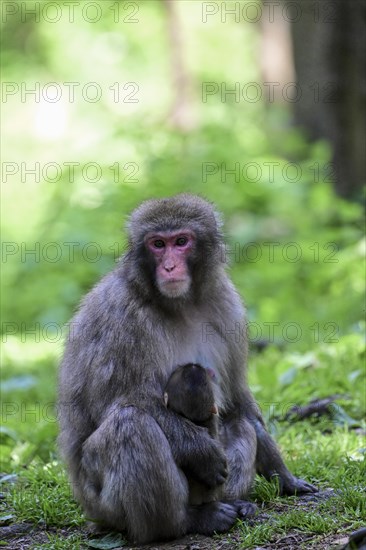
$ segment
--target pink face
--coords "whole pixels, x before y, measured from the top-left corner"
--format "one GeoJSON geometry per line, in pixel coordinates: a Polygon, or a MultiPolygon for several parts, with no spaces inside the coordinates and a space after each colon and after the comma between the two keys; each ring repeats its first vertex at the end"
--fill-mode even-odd
{"type": "Polygon", "coordinates": [[[187,259],[191,252],[194,245],[194,234],[188,230],[180,230],[167,232],[151,233],[145,236],[145,244],[155,259],[157,285],[161,293],[166,296],[171,298],[180,297],[188,292],[191,284],[191,277],[188,270],[187,259]]]}

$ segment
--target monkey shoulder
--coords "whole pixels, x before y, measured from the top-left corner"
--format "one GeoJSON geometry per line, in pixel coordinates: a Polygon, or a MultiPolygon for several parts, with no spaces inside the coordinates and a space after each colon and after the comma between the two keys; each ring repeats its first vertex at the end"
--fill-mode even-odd
{"type": "Polygon", "coordinates": [[[221,278],[219,282],[218,294],[219,298],[218,300],[215,300],[215,304],[220,306],[221,311],[225,312],[229,312],[230,317],[236,320],[245,318],[246,313],[245,306],[241,297],[239,293],[228,274],[225,272],[221,278]]]}
{"type": "Polygon", "coordinates": [[[125,321],[127,316],[132,314],[135,308],[129,299],[126,281],[121,277],[120,270],[116,269],[104,276],[86,295],[85,295],[80,304],[78,311],[74,317],[75,329],[82,329],[88,326],[88,333],[91,337],[96,331],[103,329],[107,332],[116,332],[125,321]]]}
{"type": "Polygon", "coordinates": [[[137,355],[141,364],[145,359],[145,351],[156,346],[156,335],[159,330],[158,318],[142,304],[131,298],[127,282],[121,275],[121,270],[117,268],[101,279],[89,292],[82,301],[78,311],[69,324],[69,332],[64,357],[66,364],[68,356],[78,361],[77,371],[94,368],[109,370],[114,369],[118,363],[119,370],[123,370],[126,364],[135,361],[135,369],[138,369],[137,355]],[[145,347],[141,344],[145,343],[145,347]]]}

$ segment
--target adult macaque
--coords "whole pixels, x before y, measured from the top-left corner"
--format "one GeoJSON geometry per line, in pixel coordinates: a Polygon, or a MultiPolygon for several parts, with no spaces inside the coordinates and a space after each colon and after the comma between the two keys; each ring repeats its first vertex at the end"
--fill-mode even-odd
{"type": "Polygon", "coordinates": [[[267,432],[260,413],[246,382],[246,347],[244,310],[239,297],[225,271],[223,244],[219,220],[211,205],[200,197],[182,194],[171,198],[144,202],[132,214],[129,225],[129,249],[116,268],[96,285],[85,298],[73,320],[60,372],[60,445],[68,466],[76,497],[81,503],[87,515],[114,529],[127,531],[130,538],[139,543],[182,536],[187,533],[209,534],[229,530],[244,506],[257,469],[268,479],[277,475],[282,492],[291,494],[317,491],[313,486],[291,474],[284,464],[277,447],[267,432]],[[220,442],[211,437],[208,431],[166,408],[161,397],[175,364],[198,363],[213,369],[217,380],[215,395],[221,418],[220,442]],[[212,502],[197,506],[189,505],[189,487],[184,471],[211,489],[223,485],[223,500],[233,502],[212,502]]]}
{"type": "MultiPolygon", "coordinates": [[[[164,395],[164,401],[166,406],[175,412],[182,415],[186,418],[194,423],[207,429],[212,438],[218,438],[219,433],[218,416],[218,409],[215,401],[213,379],[215,377],[213,369],[206,369],[200,365],[191,363],[177,367],[170,377],[165,388],[164,395]]],[[[184,472],[187,476],[189,484],[189,504],[193,505],[197,505],[218,500],[222,495],[222,486],[211,489],[209,489],[191,477],[189,472],[184,472]]]]}

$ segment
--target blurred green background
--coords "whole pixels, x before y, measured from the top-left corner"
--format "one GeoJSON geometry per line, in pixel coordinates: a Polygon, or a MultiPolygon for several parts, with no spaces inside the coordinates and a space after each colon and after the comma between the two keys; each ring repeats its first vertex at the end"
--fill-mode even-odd
{"type": "MultiPolygon", "coordinates": [[[[329,107],[321,81],[319,99],[314,93],[316,79],[303,88],[297,100],[294,85],[286,78],[298,72],[288,37],[297,33],[281,10],[270,29],[260,1],[235,3],[149,0],[132,2],[2,2],[3,75],[2,96],[2,248],[2,360],[4,419],[2,446],[5,469],[53,454],[56,429],[54,405],[57,367],[68,322],[82,295],[115,264],[125,245],[124,226],[129,212],[144,199],[170,195],[184,191],[199,193],[216,203],[224,218],[231,274],[247,305],[253,353],[258,345],[269,345],[256,370],[255,356],[252,376],[257,396],[268,399],[265,383],[290,368],[318,365],[309,355],[322,352],[329,376],[296,395],[296,400],[330,393],[326,381],[336,377],[337,364],[345,365],[339,384],[347,391],[364,382],[360,359],[364,350],[364,261],[365,245],[361,199],[363,181],[352,174],[340,184],[332,137],[312,133],[306,117],[329,107]],[[264,48],[275,31],[280,33],[290,53],[283,70],[275,47],[264,48]],[[239,16],[225,15],[223,6],[240,4],[239,16]],[[311,109],[299,114],[306,96],[311,109]],[[269,68],[274,75],[273,86],[268,86],[269,68]],[[347,382],[342,381],[345,371],[353,375],[347,382]]],[[[350,412],[362,417],[364,404],[361,396],[350,412]]],[[[342,93],[332,102],[332,108],[343,107],[342,93]]],[[[328,23],[321,12],[317,24],[328,23]]]]}

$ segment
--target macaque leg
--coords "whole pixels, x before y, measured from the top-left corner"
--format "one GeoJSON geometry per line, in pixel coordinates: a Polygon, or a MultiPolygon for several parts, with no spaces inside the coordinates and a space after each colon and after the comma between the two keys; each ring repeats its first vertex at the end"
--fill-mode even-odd
{"type": "Polygon", "coordinates": [[[141,543],[178,537],[191,532],[211,534],[228,530],[236,520],[238,514],[236,507],[220,502],[215,502],[196,507],[188,507],[188,482],[185,475],[176,465],[168,442],[160,427],[150,415],[134,406],[128,406],[120,409],[109,416],[102,424],[86,441],[83,446],[82,468],[84,477],[83,504],[88,516],[118,530],[126,530],[131,540],[141,543]]]}
{"type": "Polygon", "coordinates": [[[146,413],[130,405],[110,415],[86,441],[83,446],[82,470],[85,477],[84,488],[84,506],[88,516],[118,530],[126,530],[133,541],[143,542],[176,537],[183,535],[187,528],[187,515],[186,508],[188,497],[188,484],[184,475],[175,465],[168,442],[155,420],[146,413]]]}
{"type": "Polygon", "coordinates": [[[289,495],[305,493],[313,493],[319,491],[316,487],[302,479],[295,477],[287,468],[283,461],[278,447],[265,428],[262,422],[258,419],[254,419],[253,422],[257,438],[257,454],[256,461],[258,473],[262,474],[268,480],[277,475],[281,494],[287,494],[289,495]]]}
{"type": "Polygon", "coordinates": [[[229,475],[224,487],[224,500],[231,503],[235,506],[239,516],[243,518],[256,514],[257,508],[255,504],[245,500],[248,496],[253,484],[256,470],[256,436],[255,431],[251,423],[244,418],[235,418],[225,422],[221,432],[226,451],[229,475]]]}
{"type": "Polygon", "coordinates": [[[228,469],[229,475],[224,487],[225,500],[245,499],[248,495],[252,486],[255,474],[256,440],[255,431],[251,424],[244,418],[235,418],[225,422],[221,430],[220,435],[224,443],[228,462],[228,469]]]}

